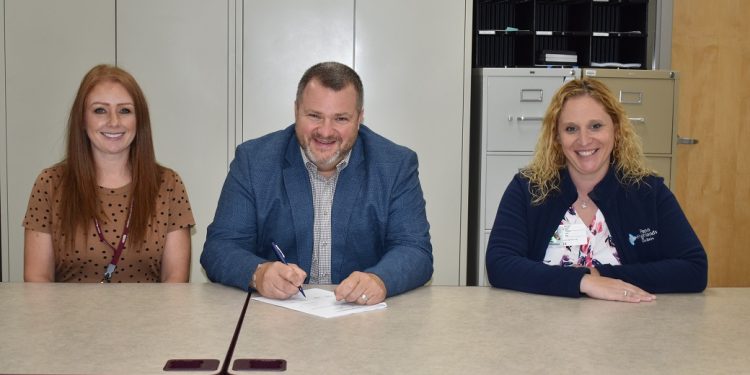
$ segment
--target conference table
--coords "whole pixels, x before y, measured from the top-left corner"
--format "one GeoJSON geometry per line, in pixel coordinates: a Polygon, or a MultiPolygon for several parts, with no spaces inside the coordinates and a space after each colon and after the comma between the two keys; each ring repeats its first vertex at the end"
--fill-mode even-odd
{"type": "MultiPolygon", "coordinates": [[[[750,288],[711,288],[700,294],[660,294],[655,302],[639,304],[542,296],[485,287],[426,286],[386,300],[388,308],[335,318],[325,319],[254,300],[250,300],[232,358],[286,359],[287,374],[663,374],[750,373],[750,288]]],[[[0,374],[213,374],[218,371],[163,371],[168,359],[215,359],[223,363],[247,294],[243,291],[210,283],[172,284],[56,284],[0,283],[0,374]]]]}

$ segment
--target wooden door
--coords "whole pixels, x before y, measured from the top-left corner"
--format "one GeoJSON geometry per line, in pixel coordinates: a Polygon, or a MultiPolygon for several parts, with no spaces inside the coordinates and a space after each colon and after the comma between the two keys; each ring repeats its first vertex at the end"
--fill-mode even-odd
{"type": "Polygon", "coordinates": [[[677,177],[674,189],[679,201],[707,251],[709,259],[709,286],[750,286],[750,252],[747,238],[750,231],[750,118],[750,74],[747,67],[750,62],[750,2],[743,0],[682,0],[674,2],[672,54],[672,68],[680,73],[678,132],[681,136],[698,139],[700,143],[693,145],[677,145],[677,177]]]}

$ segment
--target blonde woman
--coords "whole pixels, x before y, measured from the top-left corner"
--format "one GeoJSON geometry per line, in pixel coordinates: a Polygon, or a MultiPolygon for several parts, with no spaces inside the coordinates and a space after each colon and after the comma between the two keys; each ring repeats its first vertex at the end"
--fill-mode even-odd
{"type": "Polygon", "coordinates": [[[543,126],[531,164],[514,177],[502,197],[488,244],[486,259],[488,279],[493,286],[533,293],[575,297],[583,295],[598,299],[638,302],[654,301],[656,293],[683,292],[699,292],[705,289],[707,280],[707,260],[705,252],[674,196],[664,184],[645,164],[639,140],[622,107],[604,84],[594,79],[585,78],[568,82],[554,95],[543,121],[543,126]]]}

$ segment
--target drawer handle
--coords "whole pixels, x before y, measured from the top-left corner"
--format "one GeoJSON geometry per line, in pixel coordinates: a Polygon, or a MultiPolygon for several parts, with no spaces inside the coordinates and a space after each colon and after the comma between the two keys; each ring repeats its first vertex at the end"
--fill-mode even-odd
{"type": "Polygon", "coordinates": [[[640,123],[645,125],[646,123],[646,119],[643,117],[631,117],[633,118],[628,118],[631,123],[640,123]]]}
{"type": "Polygon", "coordinates": [[[619,102],[625,104],[641,104],[643,100],[643,92],[625,91],[619,90],[619,102]]]}
{"type": "Polygon", "coordinates": [[[542,121],[543,119],[543,117],[539,116],[517,116],[517,121],[542,121]]]}

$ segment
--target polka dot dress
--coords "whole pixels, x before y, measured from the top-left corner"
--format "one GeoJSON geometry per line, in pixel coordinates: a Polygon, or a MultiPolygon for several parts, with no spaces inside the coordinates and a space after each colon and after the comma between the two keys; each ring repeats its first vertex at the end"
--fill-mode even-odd
{"type": "MultiPolygon", "coordinates": [[[[71,251],[66,253],[60,252],[66,238],[59,230],[60,187],[61,181],[62,167],[55,166],[42,171],[33,187],[23,225],[27,229],[45,233],[51,233],[56,254],[55,267],[55,280],[59,282],[100,282],[106,267],[112,259],[113,253],[112,249],[100,241],[91,219],[87,236],[81,229],[76,235],[75,245],[71,251]]],[[[118,263],[117,269],[112,278],[112,282],[160,282],[161,260],[167,233],[176,230],[188,228],[195,224],[186,190],[178,174],[170,169],[164,169],[156,204],[155,216],[147,227],[146,236],[141,247],[133,250],[129,239],[118,263]]],[[[130,208],[132,185],[128,185],[114,189],[99,187],[97,194],[105,219],[100,224],[105,240],[116,248],[119,242],[130,208]]]]}

